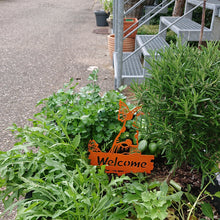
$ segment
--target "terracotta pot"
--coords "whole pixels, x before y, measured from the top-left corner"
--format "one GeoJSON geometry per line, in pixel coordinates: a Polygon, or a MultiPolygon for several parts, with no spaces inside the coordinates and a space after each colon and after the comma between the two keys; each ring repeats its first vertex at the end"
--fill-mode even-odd
{"type": "MultiPolygon", "coordinates": [[[[126,38],[123,43],[123,52],[130,52],[134,51],[135,47],[135,39],[133,38],[126,38]]],[[[115,35],[113,34],[109,35],[108,36],[108,46],[109,54],[111,58],[112,60],[113,58],[113,53],[115,49],[115,35]]]]}
{"type": "MultiPolygon", "coordinates": [[[[128,34],[138,26],[138,19],[136,18],[124,18],[124,29],[125,33],[124,36],[126,36],[128,34]],[[128,30],[127,32],[126,30],[131,26],[135,23],[136,23],[133,27],[128,30]]],[[[130,38],[135,38],[137,33],[137,30],[128,37],[130,38]]]]}

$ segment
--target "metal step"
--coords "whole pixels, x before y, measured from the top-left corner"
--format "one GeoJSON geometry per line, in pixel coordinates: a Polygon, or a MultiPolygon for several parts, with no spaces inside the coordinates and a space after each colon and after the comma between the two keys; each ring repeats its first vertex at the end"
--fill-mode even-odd
{"type": "MultiPolygon", "coordinates": [[[[129,85],[134,81],[138,83],[141,83],[144,79],[143,70],[141,62],[139,56],[136,54],[135,54],[129,58],[124,62],[123,61],[122,72],[122,76],[121,83],[124,85],[129,85]]],[[[116,57],[116,53],[114,52],[113,60],[115,76],[115,84],[117,85],[116,81],[118,80],[118,74],[116,70],[117,70],[118,61],[116,57]]],[[[132,53],[133,52],[123,52],[123,60],[132,53]]]]}
{"type": "MultiPolygon", "coordinates": [[[[166,48],[164,47],[169,47],[169,45],[162,37],[158,36],[155,38],[142,48],[141,50],[144,56],[149,56],[149,52],[151,49],[151,51],[155,50],[156,51],[162,49],[166,48]]],[[[137,35],[136,38],[136,48],[140,47],[145,44],[144,43],[148,41],[156,35],[137,35]]]]}
{"type": "MultiPolygon", "coordinates": [[[[155,51],[155,54],[157,54],[157,51],[165,48],[169,46],[165,40],[159,36],[158,36],[148,43],[148,44],[144,46],[143,47],[144,43],[148,41],[152,38],[156,36],[154,35],[137,35],[136,38],[136,46],[137,48],[143,46],[139,52],[133,55],[123,62],[122,71],[122,84],[125,85],[129,85],[134,81],[138,83],[141,83],[146,77],[148,78],[152,76],[147,72],[150,67],[147,61],[151,56],[150,55],[150,51],[155,51]]],[[[123,60],[131,54],[133,52],[123,52],[123,60]]],[[[118,65],[116,57],[116,53],[114,53],[114,58],[113,62],[115,67],[118,65]]],[[[115,70],[115,80],[117,80],[117,74],[116,69],[118,68],[114,68],[115,70]]]]}
{"type": "MultiPolygon", "coordinates": [[[[122,77],[122,81],[124,85],[129,85],[134,81],[139,83],[144,80],[143,68],[141,63],[140,58],[138,55],[139,54],[134,54],[134,55],[129,58],[129,59],[124,62],[123,61],[122,77]]],[[[129,55],[132,53],[130,52],[124,52],[123,55],[123,59],[124,59],[129,55]]]]}
{"type": "MultiPolygon", "coordinates": [[[[199,38],[201,29],[201,25],[195,22],[188,18],[182,18],[182,19],[178,21],[169,28],[176,33],[178,37],[181,37],[183,43],[189,41],[199,41],[199,38]]],[[[178,19],[180,18],[178,17],[161,16],[160,19],[159,32],[163,30],[165,28],[170,25],[178,19]]],[[[203,40],[211,40],[211,31],[209,28],[205,27],[204,29],[203,36],[203,40]]],[[[166,34],[166,32],[165,32],[161,35],[165,40],[166,34]]]]}
{"type": "Polygon", "coordinates": [[[149,42],[147,45],[143,46],[145,42],[146,42],[156,36],[154,35],[137,35],[136,38],[136,49],[140,47],[142,47],[138,55],[139,55],[140,59],[143,59],[143,74],[146,76],[150,76],[150,75],[147,70],[147,69],[151,68],[150,67],[147,61],[147,60],[151,58],[150,53],[150,51],[155,51],[155,54],[157,54],[157,51],[160,50],[164,49],[167,47],[169,47],[169,45],[162,37],[158,36],[149,42]]]}

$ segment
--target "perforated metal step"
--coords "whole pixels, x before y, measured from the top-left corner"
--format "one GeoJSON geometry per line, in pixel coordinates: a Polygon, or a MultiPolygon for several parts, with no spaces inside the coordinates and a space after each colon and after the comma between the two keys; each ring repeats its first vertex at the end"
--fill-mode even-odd
{"type": "MultiPolygon", "coordinates": [[[[152,76],[148,73],[149,65],[147,61],[150,57],[150,50],[155,52],[156,54],[158,50],[159,50],[163,49],[169,46],[165,40],[159,36],[158,36],[148,43],[148,44],[144,46],[143,47],[144,43],[148,41],[154,37],[156,35],[137,35],[136,38],[136,46],[137,48],[143,46],[141,49],[138,53],[134,54],[126,60],[123,62],[122,73],[122,84],[130,85],[132,81],[135,81],[139,83],[145,79],[146,77],[150,77],[152,76]]],[[[131,54],[131,52],[124,52],[123,55],[123,60],[131,54]]],[[[117,65],[117,60],[115,55],[114,58],[114,65],[117,65]]],[[[117,81],[117,76],[116,79],[117,81]]]]}
{"type": "MultiPolygon", "coordinates": [[[[141,49],[143,55],[145,56],[149,56],[149,52],[150,50],[154,50],[156,51],[162,49],[166,47],[169,47],[169,45],[162,37],[158,36],[155,38],[146,45],[141,49]]],[[[146,42],[153,38],[156,35],[137,35],[136,38],[136,48],[141,47],[146,42]]]]}
{"type": "MultiPolygon", "coordinates": [[[[144,77],[142,65],[139,57],[138,54],[135,54],[129,58],[124,62],[123,63],[122,78],[123,84],[130,85],[132,81],[140,82],[144,80],[144,77]]],[[[124,52],[123,55],[123,59],[127,57],[127,56],[131,54],[131,52],[124,52]]]]}
{"type": "MultiPolygon", "coordinates": [[[[201,25],[195,22],[188,18],[182,18],[170,27],[170,29],[176,33],[179,38],[180,36],[183,42],[188,41],[199,41],[199,38],[201,29],[201,25]]],[[[163,17],[164,16],[160,17],[160,22],[159,31],[161,31],[165,28],[170,25],[178,19],[180,17],[171,17],[167,16],[163,17]]],[[[203,35],[203,39],[206,40],[210,40],[211,36],[211,30],[206,27],[204,29],[203,35]]],[[[164,32],[162,36],[165,38],[166,32],[164,32]]]]}
{"type": "Polygon", "coordinates": [[[148,70],[150,67],[147,61],[151,58],[150,53],[150,51],[154,51],[156,55],[157,51],[167,48],[165,47],[169,47],[169,44],[163,38],[159,36],[155,37],[155,35],[137,35],[136,38],[136,48],[142,47],[139,53],[139,57],[143,60],[143,75],[147,76],[145,77],[149,77],[151,76],[148,72],[148,70]],[[146,42],[149,41],[145,46],[143,46],[145,42],[146,42]],[[150,41],[148,40],[153,39],[150,41]]]}

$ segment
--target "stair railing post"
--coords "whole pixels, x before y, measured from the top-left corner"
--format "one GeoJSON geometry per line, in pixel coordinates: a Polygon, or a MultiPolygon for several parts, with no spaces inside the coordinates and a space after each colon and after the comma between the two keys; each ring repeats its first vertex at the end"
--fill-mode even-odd
{"type": "Polygon", "coordinates": [[[117,15],[117,0],[113,0],[113,34],[117,33],[116,32],[117,27],[117,23],[115,22],[117,15]]]}
{"type": "Polygon", "coordinates": [[[119,88],[121,86],[122,82],[122,74],[123,50],[123,28],[124,10],[124,0],[116,0],[117,2],[118,7],[116,19],[118,20],[114,21],[117,23],[117,29],[115,35],[115,51],[116,53],[117,65],[115,66],[116,70],[116,77],[115,75],[116,81],[115,79],[116,83],[115,88],[119,88]]]}

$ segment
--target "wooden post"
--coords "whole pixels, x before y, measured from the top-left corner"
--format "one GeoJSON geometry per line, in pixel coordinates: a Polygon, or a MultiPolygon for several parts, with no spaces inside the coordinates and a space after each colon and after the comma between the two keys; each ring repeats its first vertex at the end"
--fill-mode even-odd
{"type": "Polygon", "coordinates": [[[198,48],[201,49],[202,39],[203,38],[203,34],[205,23],[205,18],[206,4],[206,0],[203,0],[203,7],[202,14],[201,27],[200,38],[199,39],[198,48]]]}

